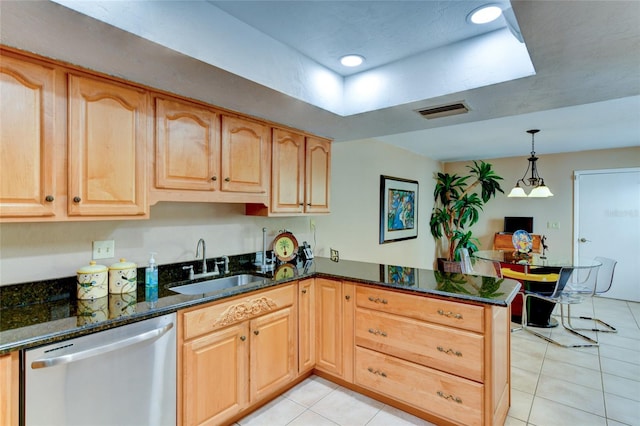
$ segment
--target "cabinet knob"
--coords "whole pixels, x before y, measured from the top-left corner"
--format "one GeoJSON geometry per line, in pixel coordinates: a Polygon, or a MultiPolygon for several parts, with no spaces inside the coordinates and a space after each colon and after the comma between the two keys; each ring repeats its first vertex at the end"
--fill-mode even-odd
{"type": "Polygon", "coordinates": [[[302,292],[304,294],[308,293],[307,292],[307,289],[302,289],[301,293],[302,292]]]}
{"type": "Polygon", "coordinates": [[[230,180],[229,176],[228,178],[227,176],[224,180],[226,181],[224,182],[229,182],[230,180]]]}
{"type": "Polygon", "coordinates": [[[259,330],[255,330],[254,333],[255,335],[259,335],[259,330]]]}
{"type": "Polygon", "coordinates": [[[54,197],[52,195],[48,195],[45,197],[45,201],[49,202],[53,202],[54,201],[54,197]]]}
{"type": "Polygon", "coordinates": [[[82,202],[81,201],[81,198],[79,196],[75,196],[73,199],[73,202],[78,203],[82,202]]]}
{"type": "Polygon", "coordinates": [[[217,177],[215,176],[214,176],[210,179],[213,181],[217,181],[217,177]]]}
{"type": "Polygon", "coordinates": [[[304,206],[304,203],[300,203],[299,206],[302,206],[300,207],[304,206]]]}
{"type": "Polygon", "coordinates": [[[241,336],[240,339],[241,341],[245,341],[246,340],[246,336],[241,336]]]}
{"type": "Polygon", "coordinates": [[[346,295],[345,298],[346,300],[350,300],[351,296],[350,295],[346,295]]]}

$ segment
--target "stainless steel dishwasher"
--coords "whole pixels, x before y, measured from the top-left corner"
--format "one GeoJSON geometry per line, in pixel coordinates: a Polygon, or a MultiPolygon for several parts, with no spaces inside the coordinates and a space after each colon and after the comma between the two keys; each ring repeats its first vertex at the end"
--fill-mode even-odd
{"type": "Polygon", "coordinates": [[[85,426],[90,425],[129,425],[133,426],[150,425],[176,425],[176,314],[173,313],[46,346],[24,351],[24,424],[28,426],[43,425],[85,426]]]}

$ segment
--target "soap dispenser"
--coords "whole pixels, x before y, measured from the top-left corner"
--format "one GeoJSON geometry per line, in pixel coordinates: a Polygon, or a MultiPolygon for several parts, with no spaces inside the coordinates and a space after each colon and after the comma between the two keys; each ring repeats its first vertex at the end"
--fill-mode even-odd
{"type": "Polygon", "coordinates": [[[155,258],[154,259],[155,252],[151,252],[149,261],[147,266],[145,270],[145,297],[146,301],[150,302],[154,302],[158,300],[158,267],[155,258]]]}

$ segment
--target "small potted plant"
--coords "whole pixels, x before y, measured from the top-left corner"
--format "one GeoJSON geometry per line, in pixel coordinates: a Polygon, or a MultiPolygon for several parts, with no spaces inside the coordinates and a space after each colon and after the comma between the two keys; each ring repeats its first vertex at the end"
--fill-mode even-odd
{"type": "Polygon", "coordinates": [[[457,262],[453,268],[444,266],[444,262],[439,259],[439,270],[459,271],[460,254],[458,249],[466,247],[471,255],[477,249],[478,240],[473,236],[472,231],[468,229],[478,221],[484,205],[491,199],[495,197],[498,191],[504,193],[499,182],[502,178],[493,171],[492,165],[483,161],[474,161],[472,166],[467,166],[470,170],[468,175],[462,176],[446,173],[437,173],[434,194],[434,205],[430,219],[430,231],[436,241],[441,240],[440,252],[446,251],[446,256],[443,260],[449,262],[457,262]],[[446,246],[442,243],[446,242],[446,246]]]}

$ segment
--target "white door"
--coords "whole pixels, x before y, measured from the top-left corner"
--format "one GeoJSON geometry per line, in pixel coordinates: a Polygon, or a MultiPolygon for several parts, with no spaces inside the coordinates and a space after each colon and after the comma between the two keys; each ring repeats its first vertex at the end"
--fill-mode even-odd
{"type": "Polygon", "coordinates": [[[632,301],[640,301],[640,168],[617,169],[582,171],[575,171],[574,196],[574,257],[579,258],[592,258],[599,256],[611,258],[618,261],[615,271],[613,285],[603,296],[618,299],[632,301]]]}

